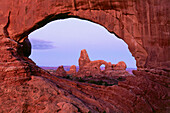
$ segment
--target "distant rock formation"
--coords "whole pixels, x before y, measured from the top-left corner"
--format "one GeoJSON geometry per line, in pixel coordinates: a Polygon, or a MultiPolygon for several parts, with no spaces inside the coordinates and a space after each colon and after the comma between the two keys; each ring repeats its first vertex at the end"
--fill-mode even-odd
{"type": "Polygon", "coordinates": [[[67,75],[75,75],[76,73],[76,67],[77,66],[73,65],[71,66],[69,71],[67,71],[67,75]]]}
{"type": "Polygon", "coordinates": [[[62,65],[58,67],[55,74],[58,76],[66,77],[65,76],[67,75],[65,70],[64,69],[63,65],[62,65]]]}
{"type": "Polygon", "coordinates": [[[125,62],[123,61],[118,62],[115,66],[115,64],[112,64],[113,68],[112,66],[113,70],[126,70],[127,67],[125,62]]]}
{"type": "Polygon", "coordinates": [[[80,67],[77,75],[75,75],[80,77],[87,76],[91,76],[102,75],[106,73],[106,71],[108,75],[108,71],[111,73],[113,73],[113,71],[118,70],[126,70],[126,66],[127,67],[125,63],[126,62],[121,61],[117,64],[111,64],[111,62],[107,62],[103,60],[99,60],[91,61],[86,50],[84,49],[82,50],[81,51],[79,61],[79,67],[80,67]],[[100,66],[104,64],[105,66],[105,70],[102,71],[100,67],[100,66]]]}
{"type": "Polygon", "coordinates": [[[86,50],[84,49],[82,50],[81,51],[81,52],[79,60],[79,68],[81,71],[84,66],[85,65],[88,63],[90,63],[90,60],[86,50]]]}

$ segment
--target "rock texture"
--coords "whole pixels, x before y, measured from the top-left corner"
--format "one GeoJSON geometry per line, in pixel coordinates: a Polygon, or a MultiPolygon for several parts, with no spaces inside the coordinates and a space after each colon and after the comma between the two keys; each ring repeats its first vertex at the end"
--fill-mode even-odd
{"type": "Polygon", "coordinates": [[[77,71],[76,73],[76,66],[74,65],[73,64],[70,68],[70,70],[66,72],[68,75],[76,75],[77,71]]]}
{"type": "Polygon", "coordinates": [[[20,55],[18,54],[18,50],[20,50],[21,52],[22,47],[20,46],[23,46],[19,44],[13,40],[8,38],[2,37],[0,37],[0,46],[1,44],[0,53],[0,83],[3,84],[7,84],[19,82],[23,82],[30,79],[32,73],[31,73],[29,64],[27,62],[28,58],[20,55]]]}
{"type": "Polygon", "coordinates": [[[170,72],[170,59],[169,54],[170,46],[169,42],[170,38],[170,13],[169,8],[170,4],[169,0],[114,0],[110,1],[104,0],[19,0],[0,0],[0,62],[0,112],[59,112],[63,110],[72,109],[70,110],[86,113],[90,112],[95,113],[104,111],[108,113],[117,112],[158,112],[165,113],[170,111],[169,106],[169,94],[170,72]],[[91,85],[86,83],[80,83],[55,77],[36,66],[34,62],[25,56],[29,56],[29,47],[26,47],[26,51],[22,48],[24,41],[30,33],[39,28],[54,20],[69,18],[72,17],[88,20],[99,24],[105,27],[110,32],[115,34],[126,42],[132,54],[135,58],[137,62],[138,71],[134,71],[135,76],[127,77],[126,81],[119,82],[118,85],[110,86],[91,85]],[[63,107],[61,106],[61,102],[64,102],[63,107]],[[64,106],[70,105],[67,107],[64,106]]]}
{"type": "Polygon", "coordinates": [[[88,63],[90,63],[90,60],[86,50],[84,49],[80,51],[82,52],[81,53],[79,59],[79,70],[81,70],[85,64],[86,65],[88,63]]]}
{"type": "Polygon", "coordinates": [[[116,76],[122,75],[120,76],[122,76],[126,74],[128,75],[128,72],[125,71],[127,66],[126,66],[125,62],[121,61],[116,64],[111,64],[111,62],[107,62],[103,60],[99,60],[91,61],[86,50],[84,49],[82,50],[81,51],[79,61],[79,70],[77,74],[73,76],[81,77],[85,77],[92,76],[92,77],[99,76],[105,76],[103,75],[109,76],[113,76],[115,75],[115,72],[119,70],[120,71],[116,73],[117,74],[116,76]],[[100,66],[102,65],[105,65],[105,70],[101,70],[100,66]]]}
{"type": "MultiPolygon", "coordinates": [[[[78,108],[73,105],[74,104],[63,102],[61,102],[57,104],[60,108],[58,111],[58,113],[78,113],[78,108]]],[[[79,113],[80,113],[80,112],[79,111],[79,113]]]]}
{"type": "Polygon", "coordinates": [[[67,75],[66,71],[65,71],[63,66],[59,66],[57,69],[55,74],[58,76],[66,77],[65,76],[67,75]]]}
{"type": "Polygon", "coordinates": [[[113,65],[113,70],[126,70],[127,67],[125,62],[121,61],[119,62],[115,65],[113,63],[112,67],[113,65]]]}

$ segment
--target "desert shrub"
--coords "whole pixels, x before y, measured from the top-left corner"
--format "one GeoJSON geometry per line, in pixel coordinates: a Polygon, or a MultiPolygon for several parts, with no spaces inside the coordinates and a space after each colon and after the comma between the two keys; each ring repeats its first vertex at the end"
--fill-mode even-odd
{"type": "Polygon", "coordinates": [[[85,82],[85,80],[80,77],[78,79],[79,82],[85,82]]]}
{"type": "Polygon", "coordinates": [[[109,84],[106,82],[101,80],[99,81],[98,81],[91,80],[87,82],[89,83],[99,85],[112,86],[114,84],[109,84]]]}
{"type": "Polygon", "coordinates": [[[88,76],[85,77],[87,78],[92,78],[92,75],[88,76]]]}
{"type": "Polygon", "coordinates": [[[123,81],[127,79],[123,77],[120,77],[116,80],[121,81],[123,81]]]}
{"type": "Polygon", "coordinates": [[[120,76],[117,80],[121,81],[123,78],[121,77],[120,76]]]}
{"type": "Polygon", "coordinates": [[[103,81],[102,80],[98,81],[91,80],[87,82],[90,83],[98,85],[102,85],[103,83],[103,81]]]}
{"type": "Polygon", "coordinates": [[[96,84],[96,81],[92,80],[88,81],[88,83],[96,84]]]}
{"type": "Polygon", "coordinates": [[[62,77],[68,79],[72,79],[72,76],[71,75],[67,75],[64,77],[62,77]]]}
{"type": "Polygon", "coordinates": [[[101,79],[100,81],[97,81],[97,85],[104,85],[104,83],[101,79]]]}

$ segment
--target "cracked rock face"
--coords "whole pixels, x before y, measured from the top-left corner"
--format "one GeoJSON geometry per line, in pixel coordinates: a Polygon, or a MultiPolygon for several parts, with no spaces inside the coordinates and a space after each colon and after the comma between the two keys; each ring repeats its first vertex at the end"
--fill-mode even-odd
{"type": "Polygon", "coordinates": [[[70,110],[70,112],[81,112],[85,113],[90,112],[95,113],[104,111],[108,113],[117,112],[169,112],[169,104],[168,95],[169,89],[168,84],[170,80],[169,77],[170,58],[168,53],[170,48],[169,40],[170,34],[170,23],[169,25],[170,13],[169,8],[170,4],[169,0],[88,0],[0,0],[0,80],[0,112],[60,112],[70,110]],[[130,51],[135,58],[137,62],[138,71],[132,71],[136,76],[127,77],[126,81],[120,82],[117,85],[105,87],[107,86],[92,85],[84,83],[79,83],[55,77],[46,72],[37,66],[32,60],[28,58],[30,50],[29,43],[24,43],[25,40],[30,33],[39,28],[54,20],[69,18],[72,17],[88,20],[99,24],[105,27],[109,32],[114,34],[126,42],[130,51]]]}

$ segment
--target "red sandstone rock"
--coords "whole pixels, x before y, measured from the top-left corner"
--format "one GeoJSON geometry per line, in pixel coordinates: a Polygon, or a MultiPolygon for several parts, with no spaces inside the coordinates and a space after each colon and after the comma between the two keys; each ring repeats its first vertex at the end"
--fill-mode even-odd
{"type": "Polygon", "coordinates": [[[22,57],[17,53],[17,48],[19,48],[22,46],[16,42],[15,41],[8,38],[2,37],[0,37],[0,46],[1,44],[0,53],[0,83],[2,84],[6,84],[4,83],[10,84],[14,83],[19,82],[19,83],[25,81],[25,80],[29,80],[31,77],[30,67],[28,62],[22,57]]]}
{"type": "Polygon", "coordinates": [[[86,50],[84,49],[80,51],[82,52],[81,53],[79,59],[79,69],[81,70],[84,65],[90,62],[90,60],[86,50]]]}
{"type": "Polygon", "coordinates": [[[78,108],[76,108],[73,104],[64,102],[61,102],[57,104],[59,106],[59,110],[56,112],[61,113],[81,113],[79,112],[78,112],[78,108]]]}
{"type": "Polygon", "coordinates": [[[75,75],[76,73],[76,67],[77,66],[73,65],[69,68],[71,69],[68,71],[67,72],[68,75],[75,75]]]}
{"type": "Polygon", "coordinates": [[[30,63],[29,60],[27,61],[17,54],[16,49],[18,44],[14,41],[10,39],[6,38],[0,38],[1,48],[1,52],[4,51],[5,55],[1,54],[3,59],[0,59],[1,63],[1,73],[0,102],[0,112],[54,112],[71,109],[71,110],[76,111],[77,109],[84,113],[91,112],[102,112],[106,111],[107,113],[118,112],[153,112],[155,111],[160,112],[164,112],[169,111],[167,108],[169,104],[166,100],[168,99],[168,89],[169,77],[162,75],[157,75],[149,72],[143,71],[134,71],[136,76],[127,77],[127,80],[123,82],[119,82],[118,85],[108,86],[95,85],[86,83],[80,83],[60,78],[53,76],[41,69],[37,67],[34,63],[30,63]],[[13,80],[9,81],[6,79],[12,77],[14,77],[24,81],[18,83],[13,80]],[[66,107],[57,106],[64,102],[66,107]],[[23,75],[28,74],[30,78],[26,79],[23,75]],[[19,66],[25,66],[21,69],[19,66]],[[5,60],[9,62],[5,64],[5,60]]]}
{"type": "Polygon", "coordinates": [[[66,77],[65,76],[67,75],[66,71],[65,71],[63,66],[59,66],[57,69],[55,74],[58,76],[66,77]]]}
{"type": "Polygon", "coordinates": [[[107,113],[118,112],[158,112],[165,113],[169,111],[169,96],[168,98],[169,89],[168,84],[170,80],[169,75],[170,66],[169,55],[169,35],[170,27],[169,23],[170,15],[169,8],[170,4],[169,0],[115,0],[111,1],[103,0],[55,0],[51,1],[47,0],[22,0],[18,1],[14,0],[0,0],[0,79],[0,112],[56,112],[59,108],[56,103],[64,102],[73,104],[82,112],[88,113],[89,112],[101,112],[106,111],[107,113]],[[16,43],[18,42],[22,43],[26,36],[33,31],[56,19],[67,18],[71,16],[86,19],[104,26],[108,31],[115,34],[126,42],[132,54],[135,58],[137,62],[138,71],[134,71],[136,76],[127,77],[127,80],[123,82],[119,82],[119,86],[109,86],[109,87],[79,83],[55,77],[42,70],[34,64],[23,58],[23,56],[19,54],[19,48],[21,48],[21,44],[16,43]]]}
{"type": "Polygon", "coordinates": [[[113,65],[113,69],[116,70],[126,70],[127,66],[126,66],[125,62],[121,61],[119,62],[115,65],[113,65]]]}
{"type": "Polygon", "coordinates": [[[126,66],[125,62],[121,61],[118,64],[114,65],[116,64],[111,64],[111,62],[109,62],[109,63],[103,60],[99,60],[91,61],[90,62],[89,57],[86,50],[85,49],[81,51],[81,54],[79,60],[80,67],[78,72],[77,75],[73,75],[79,77],[83,77],[94,76],[92,77],[99,76],[104,76],[104,75],[112,77],[113,76],[126,76],[131,75],[126,71],[120,71],[122,70],[126,70],[126,66]],[[100,66],[104,64],[105,66],[105,70],[101,71],[101,70],[100,66]],[[121,70],[119,71],[113,71],[115,70],[121,70]]]}

